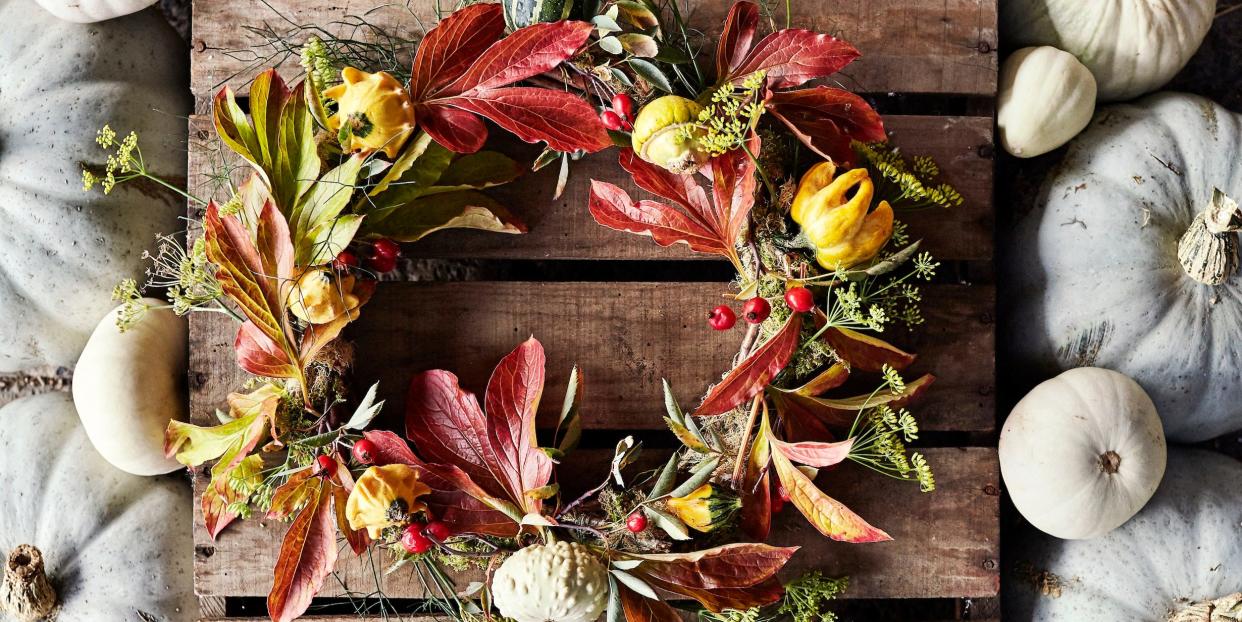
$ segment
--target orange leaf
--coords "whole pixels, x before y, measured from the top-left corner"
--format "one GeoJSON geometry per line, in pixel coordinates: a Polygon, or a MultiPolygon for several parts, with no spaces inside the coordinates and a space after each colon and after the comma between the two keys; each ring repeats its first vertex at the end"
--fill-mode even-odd
{"type": "Polygon", "coordinates": [[[768,604],[779,600],[784,591],[775,576],[799,547],[777,547],[754,543],[737,543],[689,553],[647,554],[632,554],[627,557],[643,560],[642,564],[630,571],[654,587],[693,598],[715,613],[725,609],[745,609],[768,604]]]}
{"type": "Polygon", "coordinates": [[[801,386],[793,390],[796,394],[812,397],[819,396],[828,391],[838,387],[846,381],[850,374],[850,368],[847,364],[839,362],[834,364],[801,386]]]}
{"type": "Polygon", "coordinates": [[[742,503],[741,518],[741,528],[748,537],[760,541],[767,540],[771,526],[771,501],[770,478],[768,467],[771,460],[768,430],[762,426],[753,441],[744,470],[740,493],[742,503]]]}
{"type": "Polygon", "coordinates": [[[905,352],[878,338],[845,328],[834,328],[825,331],[822,336],[825,342],[835,350],[842,360],[846,361],[852,369],[868,372],[880,372],[885,364],[901,372],[915,361],[916,355],[905,352]]]}
{"type": "Polygon", "coordinates": [[[651,599],[636,593],[622,585],[618,585],[623,610],[626,622],[681,622],[681,618],[672,607],[663,601],[651,599]]]}
{"type": "Polygon", "coordinates": [[[313,495],[317,494],[318,482],[311,478],[312,470],[307,468],[290,475],[286,482],[274,491],[267,517],[271,519],[283,520],[306,505],[313,495]]]}
{"type": "Polygon", "coordinates": [[[274,622],[290,622],[304,613],[334,567],[337,559],[336,532],[335,526],[336,516],[333,510],[333,484],[323,479],[316,479],[317,486],[307,504],[291,524],[284,538],[274,572],[274,583],[267,602],[269,615],[274,622]]]}
{"type": "Polygon", "coordinates": [[[693,416],[711,416],[725,413],[752,398],[764,390],[775,376],[788,364],[798,347],[803,315],[794,313],[777,333],[726,375],[722,381],[710,389],[693,416]]]}
{"type": "MultiPolygon", "coordinates": [[[[773,466],[782,485],[788,493],[791,501],[820,533],[834,540],[856,543],[887,541],[892,539],[887,533],[872,526],[843,504],[824,493],[782,453],[780,446],[774,442],[771,453],[773,466]]],[[[765,419],[761,425],[770,433],[769,422],[765,419]]]]}

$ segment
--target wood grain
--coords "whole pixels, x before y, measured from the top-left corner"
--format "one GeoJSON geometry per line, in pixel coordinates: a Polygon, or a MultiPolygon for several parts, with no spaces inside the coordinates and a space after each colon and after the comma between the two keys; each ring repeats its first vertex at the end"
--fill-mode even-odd
{"type": "MultiPolygon", "coordinates": [[[[481,394],[495,363],[529,335],[540,338],[548,354],[548,380],[539,420],[543,426],[553,426],[571,367],[578,364],[583,374],[583,416],[586,429],[664,429],[661,378],[667,378],[687,409],[728,369],[742,337],[742,329],[722,333],[707,329],[705,311],[719,303],[724,283],[548,283],[492,282],[426,283],[384,282],[348,334],[357,348],[356,377],[366,382],[379,381],[386,415],[399,423],[409,378],[418,371],[439,367],[457,373],[464,387],[481,394]]],[[[894,334],[895,343],[921,355],[906,377],[932,372],[938,378],[925,399],[914,408],[924,430],[988,432],[994,429],[994,350],[991,317],[995,292],[991,286],[933,285],[925,287],[925,323],[911,339],[894,334]]],[[[217,314],[204,314],[191,323],[191,412],[196,421],[208,421],[247,377],[235,365],[231,348],[237,328],[230,318],[217,314]]]]}
{"type": "MultiPolygon", "coordinates": [[[[893,542],[859,545],[833,542],[818,535],[792,507],[779,514],[770,543],[802,546],[789,565],[786,579],[816,568],[831,576],[848,574],[851,580],[847,598],[989,597],[998,594],[999,498],[995,483],[1000,475],[994,448],[934,448],[924,450],[936,474],[938,490],[929,494],[919,493],[917,485],[896,483],[851,464],[818,478],[819,486],[895,537],[893,542]]],[[[272,570],[286,524],[254,519],[232,525],[213,543],[207,536],[196,509],[194,536],[196,545],[195,586],[200,596],[265,596],[270,589],[272,570]]],[[[583,491],[605,476],[611,451],[585,450],[574,455],[574,468],[560,471],[561,484],[566,491],[583,491]]],[[[374,589],[372,566],[345,550],[336,567],[341,583],[349,590],[366,593],[374,589]]],[[[384,579],[383,590],[390,598],[420,598],[426,594],[410,569],[398,569],[384,579]]],[[[639,469],[655,467],[667,457],[655,449],[646,452],[639,469]]],[[[340,584],[329,580],[320,596],[331,597],[347,594],[340,584]]],[[[375,557],[381,576],[388,565],[381,552],[375,557]]],[[[478,573],[459,575],[459,584],[479,579],[478,573]]],[[[205,486],[205,475],[196,479],[196,489],[205,486]]]]}
{"type": "MultiPolygon", "coordinates": [[[[591,178],[616,184],[637,197],[646,196],[617,164],[615,152],[610,151],[574,162],[566,192],[559,200],[553,198],[557,167],[550,167],[488,192],[513,210],[531,229],[524,236],[462,230],[440,232],[406,248],[408,254],[415,257],[485,259],[714,259],[714,256],[693,253],[683,244],[663,249],[648,238],[607,229],[594,222],[587,209],[591,178]]],[[[943,171],[943,179],[959,190],[966,201],[962,207],[947,210],[936,208],[900,212],[898,218],[908,225],[913,239],[924,239],[923,248],[942,260],[990,260],[993,251],[992,172],[992,118],[981,117],[897,116],[884,118],[893,143],[911,155],[931,155],[943,171]]],[[[212,178],[214,172],[233,159],[219,152],[209,117],[199,116],[191,119],[190,184],[198,196],[223,202],[229,198],[227,188],[212,178]]],[[[524,162],[532,162],[538,150],[510,141],[504,144],[498,131],[492,135],[505,151],[524,162]]],[[[243,166],[236,173],[249,174],[243,166]]]]}
{"type": "MultiPolygon", "coordinates": [[[[917,0],[872,0],[865,2],[835,2],[831,0],[801,0],[794,4],[793,26],[831,33],[855,45],[863,57],[834,77],[848,89],[869,93],[929,93],[992,96],[996,88],[997,61],[996,0],[949,0],[934,3],[917,0]]],[[[297,74],[297,60],[244,28],[269,26],[275,33],[290,33],[295,24],[321,26],[341,36],[360,37],[348,17],[366,14],[366,21],[405,38],[416,38],[436,21],[435,3],[430,0],[388,4],[389,8],[375,9],[381,3],[370,0],[215,0],[195,2],[192,40],[191,89],[202,102],[226,83],[242,93],[252,76],[269,66],[280,65],[290,77],[297,74]]],[[[732,3],[725,0],[680,0],[690,27],[716,35],[732,3]]],[[[706,59],[714,53],[714,39],[707,38],[706,59]]],[[[776,17],[783,27],[784,12],[776,17]]],[[[295,33],[294,43],[306,38],[295,33]]]]}

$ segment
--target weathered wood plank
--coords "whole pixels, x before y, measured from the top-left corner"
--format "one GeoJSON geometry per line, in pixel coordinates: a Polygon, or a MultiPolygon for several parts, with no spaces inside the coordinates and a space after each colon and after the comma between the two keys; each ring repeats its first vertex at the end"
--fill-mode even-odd
{"type": "MultiPolygon", "coordinates": [[[[591,178],[615,184],[638,196],[646,196],[617,164],[612,151],[574,162],[566,192],[559,200],[552,197],[556,183],[556,167],[549,167],[510,184],[488,191],[528,224],[530,233],[515,236],[464,230],[440,232],[406,248],[411,256],[438,258],[511,259],[711,259],[715,257],[690,252],[684,244],[663,249],[646,238],[607,229],[597,224],[587,210],[591,178]]],[[[924,239],[924,248],[943,260],[991,259],[993,247],[992,175],[992,118],[980,117],[890,116],[884,118],[894,144],[911,154],[932,156],[941,168],[945,181],[955,186],[965,198],[963,207],[947,210],[937,208],[901,212],[898,218],[909,225],[912,237],[924,239]]],[[[227,159],[215,149],[210,117],[200,116],[191,119],[190,185],[200,197],[227,201],[227,192],[212,176],[227,159]]],[[[538,151],[527,145],[508,144],[506,150],[522,161],[532,162],[538,151]]]]}
{"type": "MultiPolygon", "coordinates": [[[[584,424],[590,429],[664,429],[661,378],[667,378],[686,407],[692,406],[729,366],[741,339],[742,329],[721,333],[707,329],[705,311],[719,303],[725,285],[717,283],[544,283],[498,282],[422,283],[384,282],[347,335],[357,345],[356,377],[366,383],[378,381],[391,418],[403,412],[405,390],[412,373],[436,367],[456,372],[466,388],[482,393],[494,364],[528,335],[539,337],[548,352],[548,383],[539,421],[546,426],[553,425],[571,366],[578,365],[584,376],[584,424]]],[[[893,339],[921,356],[907,376],[933,372],[939,380],[915,409],[924,430],[990,432],[994,427],[994,351],[991,313],[995,303],[992,286],[932,285],[925,288],[925,322],[911,339],[893,339]]],[[[191,324],[191,413],[205,421],[246,378],[235,365],[231,347],[237,326],[223,315],[205,314],[191,324]]]]}
{"type": "MultiPolygon", "coordinates": [[[[821,487],[894,537],[894,542],[854,545],[830,541],[817,534],[793,508],[778,516],[770,543],[802,546],[786,573],[788,579],[815,568],[831,575],[847,574],[852,578],[847,598],[989,597],[998,593],[999,499],[996,485],[999,475],[994,448],[935,448],[924,450],[936,473],[938,490],[930,494],[920,493],[914,484],[900,484],[851,465],[818,478],[821,487]]],[[[201,596],[265,596],[270,589],[271,573],[286,524],[255,519],[231,525],[214,543],[207,536],[196,507],[195,526],[195,585],[201,596]]],[[[610,451],[585,450],[571,457],[573,467],[560,470],[561,483],[567,491],[582,491],[606,475],[610,451]]],[[[337,566],[339,579],[350,590],[369,594],[374,588],[373,567],[344,550],[337,566]]],[[[383,590],[391,598],[417,598],[426,595],[410,569],[399,569],[384,578],[383,590]]],[[[347,592],[335,581],[328,581],[320,596],[341,596],[347,592]]],[[[658,465],[663,457],[653,449],[644,461],[651,466],[658,465]]],[[[381,576],[388,562],[378,553],[375,558],[381,576]]],[[[459,578],[460,583],[480,579],[477,574],[467,573],[459,578]]],[[[205,486],[205,475],[196,479],[196,489],[205,486]]]]}
{"type": "MultiPolygon", "coordinates": [[[[832,33],[857,47],[863,56],[837,77],[850,90],[873,93],[897,92],[959,94],[990,96],[995,93],[997,66],[996,0],[948,0],[936,3],[913,0],[874,0],[867,2],[840,3],[827,0],[803,0],[794,4],[793,26],[832,33]]],[[[192,40],[191,83],[193,92],[203,101],[226,83],[241,91],[258,69],[281,63],[289,75],[296,75],[296,58],[289,58],[243,28],[269,25],[277,32],[288,32],[294,24],[320,26],[346,37],[353,27],[340,22],[349,16],[366,14],[367,21],[390,32],[413,38],[436,21],[436,3],[429,0],[387,4],[369,0],[215,0],[195,2],[192,40]]],[[[724,0],[680,0],[690,26],[710,34],[704,56],[711,58],[715,38],[732,3],[724,0]]]]}

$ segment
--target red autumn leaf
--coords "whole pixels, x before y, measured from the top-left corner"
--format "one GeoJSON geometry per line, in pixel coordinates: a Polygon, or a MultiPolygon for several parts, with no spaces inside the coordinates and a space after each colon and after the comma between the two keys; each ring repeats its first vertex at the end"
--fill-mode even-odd
{"type": "Polygon", "coordinates": [[[740,82],[752,73],[765,71],[768,86],[775,89],[796,87],[814,79],[829,76],[839,71],[861,55],[853,46],[832,36],[801,29],[785,29],[774,32],[760,41],[730,74],[731,81],[740,82]]]}
{"type": "Polygon", "coordinates": [[[245,371],[255,375],[274,378],[287,378],[296,376],[296,370],[287,353],[255,324],[248,320],[240,325],[234,344],[237,363],[245,371]]]}
{"type": "Polygon", "coordinates": [[[487,128],[475,115],[483,116],[527,142],[545,141],[554,150],[569,152],[580,150],[594,152],[610,146],[611,140],[591,105],[574,94],[554,89],[515,88],[508,86],[551,70],[573,56],[587,41],[593,28],[586,22],[564,21],[531,25],[500,39],[503,29],[502,8],[497,4],[476,4],[455,12],[430,31],[417,50],[413,65],[410,90],[418,123],[439,143],[457,152],[475,152],[486,142],[487,128]]]}
{"type": "Polygon", "coordinates": [[[336,516],[333,510],[334,495],[330,489],[335,485],[320,478],[317,489],[290,526],[283,541],[275,569],[273,586],[267,600],[269,617],[275,622],[288,622],[300,616],[307,610],[314,596],[321,588],[325,579],[333,570],[337,557],[336,530],[336,516]]]}
{"type": "Polygon", "coordinates": [[[845,163],[851,162],[856,158],[851,146],[852,141],[869,142],[886,140],[887,136],[880,115],[859,96],[845,90],[824,86],[818,86],[810,89],[770,92],[765,101],[767,111],[786,125],[801,142],[821,156],[845,163]]]}
{"type": "Polygon", "coordinates": [[[682,619],[672,607],[663,601],[651,599],[636,593],[623,585],[618,585],[622,608],[626,622],[681,622],[682,619]]]}
{"type": "MultiPolygon", "coordinates": [[[[779,416],[783,437],[791,441],[813,440],[817,441],[834,438],[833,434],[819,415],[813,399],[794,392],[785,392],[777,390],[770,390],[769,395],[779,416]]],[[[834,422],[837,427],[848,426],[850,422],[834,422]]]]}
{"type": "Polygon", "coordinates": [[[797,442],[791,443],[772,438],[771,445],[792,461],[816,468],[824,468],[838,464],[847,458],[852,447],[854,439],[850,438],[840,442],[797,442]]]}
{"type": "MultiPolygon", "coordinates": [[[[371,541],[368,532],[364,529],[355,530],[349,525],[346,508],[349,492],[352,488],[352,479],[351,477],[349,490],[342,486],[333,488],[333,500],[338,531],[342,533],[354,554],[360,556],[369,548],[371,541]]],[[[338,471],[347,472],[347,469],[338,469],[338,471]]]]}
{"type": "Polygon", "coordinates": [[[432,492],[424,499],[435,514],[452,527],[455,532],[510,537],[518,531],[518,525],[514,519],[495,509],[485,501],[472,496],[468,490],[478,492],[468,487],[474,486],[465,473],[455,467],[425,463],[416,456],[405,441],[392,432],[384,431],[366,431],[363,436],[376,445],[376,466],[398,463],[408,465],[420,470],[420,480],[431,488],[432,492]],[[467,483],[465,491],[459,483],[467,483]]]}
{"type": "Polygon", "coordinates": [[[223,530],[239,516],[228,509],[231,501],[226,495],[221,494],[219,488],[213,484],[206,487],[201,495],[200,502],[204,520],[204,525],[213,542],[223,530]]]}
{"type": "Polygon", "coordinates": [[[319,483],[312,479],[312,469],[306,468],[293,474],[279,487],[273,493],[268,513],[267,518],[277,520],[284,520],[305,505],[318,491],[319,483]]]}
{"type": "Polygon", "coordinates": [[[737,68],[749,50],[759,23],[759,10],[757,5],[752,2],[736,2],[732,7],[726,19],[721,38],[718,44],[716,60],[716,75],[722,80],[737,68]]]}
{"type": "Polygon", "coordinates": [[[428,32],[420,44],[420,53],[416,54],[411,71],[410,92],[413,99],[418,100],[445,87],[463,73],[481,56],[484,51],[502,37],[505,27],[502,11],[489,4],[474,4],[459,9],[428,32]]]}
{"type": "Polygon", "coordinates": [[[788,364],[798,347],[802,321],[801,314],[794,313],[780,330],[733,369],[716,385],[711,388],[700,405],[692,415],[697,416],[710,416],[723,414],[744,403],[763,391],[775,376],[788,364]]]}
{"type": "MultiPolygon", "coordinates": [[[[837,353],[839,357],[850,365],[851,369],[867,372],[881,372],[886,365],[898,371],[903,371],[915,361],[916,355],[901,350],[879,338],[845,328],[834,327],[824,331],[822,338],[837,353]]],[[[816,316],[817,323],[822,322],[822,317],[816,316]]]]}
{"type": "Polygon", "coordinates": [[[654,587],[693,598],[714,613],[725,609],[744,609],[769,604],[780,599],[784,589],[775,577],[799,547],[774,547],[764,544],[738,543],[690,553],[634,554],[628,557],[643,560],[642,564],[630,571],[654,587]]]}
{"type": "MultiPolygon", "coordinates": [[[[856,543],[865,543],[892,540],[888,534],[872,526],[843,504],[822,492],[803,472],[796,468],[782,450],[781,446],[774,442],[772,446],[772,463],[781,484],[790,496],[790,500],[821,534],[834,540],[856,543]]],[[[764,427],[768,425],[765,420],[764,427]]]]}
{"type": "MultiPolygon", "coordinates": [[[[680,242],[688,244],[693,251],[723,255],[742,270],[735,245],[745,226],[754,203],[755,167],[742,150],[735,150],[713,159],[702,171],[713,182],[712,195],[714,202],[709,202],[707,193],[697,182],[694,175],[678,175],[642,160],[631,149],[622,149],[619,156],[622,167],[631,174],[638,187],[675,203],[677,207],[654,201],[644,200],[634,203],[624,191],[613,185],[592,180],[590,211],[599,224],[617,230],[649,235],[662,247],[680,242]]],[[[750,147],[753,153],[758,153],[759,138],[753,137],[750,147]]]]}

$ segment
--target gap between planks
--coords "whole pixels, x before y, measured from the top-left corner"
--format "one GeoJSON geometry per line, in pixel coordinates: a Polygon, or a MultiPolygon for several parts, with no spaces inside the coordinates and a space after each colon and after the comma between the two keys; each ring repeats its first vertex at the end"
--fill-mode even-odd
{"type": "MultiPolygon", "coordinates": [[[[779,546],[801,546],[782,575],[786,580],[815,569],[831,576],[850,575],[848,598],[977,598],[997,596],[999,589],[999,466],[994,448],[932,448],[924,450],[936,474],[938,490],[922,494],[914,482],[896,483],[851,463],[822,473],[816,482],[828,493],[895,538],[890,543],[852,544],[831,541],[816,533],[792,506],[777,516],[768,544],[779,546]],[[929,529],[929,516],[938,517],[934,529],[929,529]]],[[[196,591],[201,597],[265,596],[270,589],[272,572],[286,523],[254,519],[233,523],[213,543],[202,526],[200,508],[196,507],[194,521],[196,591]]],[[[570,499],[607,476],[610,450],[583,450],[575,454],[575,468],[560,470],[561,483],[570,499]]],[[[338,578],[351,590],[367,594],[375,589],[372,568],[345,548],[337,561],[338,578]]],[[[399,569],[382,579],[387,598],[421,598],[426,596],[411,569],[399,569]]],[[[628,472],[632,481],[642,471],[658,468],[667,458],[667,451],[649,450],[628,472]]],[[[346,595],[339,582],[328,581],[319,596],[330,597],[346,595]]],[[[477,572],[458,575],[459,585],[482,578],[477,572]]],[[[376,555],[381,575],[391,562],[381,552],[376,555]]],[[[196,492],[206,485],[207,473],[195,477],[196,492]]]]}
{"type": "MultiPolygon", "coordinates": [[[[666,248],[632,234],[610,230],[596,223],[587,210],[591,179],[616,184],[636,198],[647,197],[617,163],[615,153],[611,150],[572,163],[569,184],[560,200],[553,197],[558,166],[527,174],[516,182],[486,191],[528,224],[529,232],[520,236],[459,230],[436,233],[405,248],[410,256],[428,258],[479,259],[592,259],[624,260],[715,259],[711,256],[691,252],[683,243],[666,248]]],[[[923,239],[922,247],[943,261],[966,260],[991,260],[993,252],[993,120],[989,117],[951,117],[892,115],[884,118],[893,143],[911,156],[930,155],[941,168],[944,181],[956,187],[966,200],[961,207],[951,209],[931,208],[898,211],[898,219],[908,225],[912,239],[923,239]]],[[[224,155],[215,139],[210,116],[191,117],[189,179],[195,195],[223,202],[230,196],[213,178],[213,170],[234,158],[224,155]]],[[[499,149],[527,164],[535,158],[539,149],[513,140],[503,141],[500,132],[493,132],[499,149]]]]}
{"type": "MultiPolygon", "coordinates": [[[[742,327],[722,333],[708,329],[705,312],[722,301],[722,283],[540,283],[475,281],[447,283],[384,282],[346,334],[358,353],[354,377],[360,385],[378,381],[388,422],[399,422],[407,386],[413,373],[432,368],[451,370],[460,377],[463,387],[481,394],[494,365],[509,351],[532,334],[543,342],[548,356],[548,381],[540,411],[540,426],[553,427],[571,367],[578,364],[583,374],[583,425],[589,429],[664,429],[662,379],[668,378],[684,408],[693,408],[706,390],[727,370],[742,338],[742,327]]],[[[896,345],[921,356],[904,375],[909,381],[923,373],[933,373],[938,380],[913,408],[924,431],[989,432],[995,429],[993,285],[930,285],[924,287],[925,323],[908,336],[895,328],[889,336],[896,345]]],[[[198,422],[210,422],[230,391],[237,391],[247,377],[235,364],[232,347],[238,325],[222,314],[198,314],[190,329],[191,417],[198,422]]],[[[867,382],[864,393],[879,379],[877,374],[860,374],[867,382]]]]}
{"type": "MultiPolygon", "coordinates": [[[[997,82],[997,0],[946,0],[934,3],[923,0],[874,0],[846,3],[829,0],[800,0],[793,5],[792,26],[833,34],[857,47],[863,56],[833,78],[851,91],[867,93],[925,93],[994,96],[997,82]]],[[[191,89],[204,103],[224,84],[243,91],[252,75],[277,63],[290,75],[296,75],[297,58],[269,45],[242,26],[269,26],[278,33],[288,32],[296,24],[321,26],[341,36],[363,37],[363,31],[348,23],[352,16],[366,14],[368,21],[392,33],[411,39],[438,20],[432,0],[387,4],[372,0],[199,0],[194,2],[191,66],[191,89]]],[[[726,0],[680,0],[690,28],[717,34],[732,3],[726,0]]],[[[700,57],[713,57],[715,39],[706,36],[700,57]]],[[[775,15],[777,27],[785,27],[783,9],[775,15]]],[[[771,28],[765,19],[763,30],[771,28]]]]}

